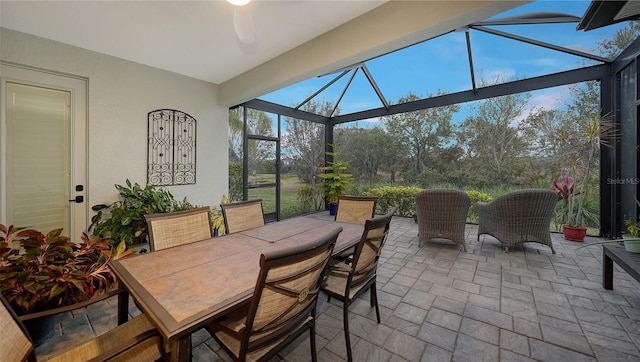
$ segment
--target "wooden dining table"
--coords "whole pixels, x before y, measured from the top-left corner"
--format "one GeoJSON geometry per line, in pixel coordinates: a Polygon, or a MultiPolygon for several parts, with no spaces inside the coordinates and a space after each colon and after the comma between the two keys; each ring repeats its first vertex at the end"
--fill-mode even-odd
{"type": "Polygon", "coordinates": [[[190,337],[193,332],[248,301],[252,296],[259,272],[259,258],[262,253],[289,247],[318,239],[338,227],[342,227],[334,249],[334,256],[358,244],[363,230],[363,225],[336,222],[311,216],[302,216],[271,223],[260,227],[171,248],[112,261],[110,266],[124,287],[136,301],[139,307],[158,329],[169,345],[172,361],[188,361],[190,354],[190,337]]]}

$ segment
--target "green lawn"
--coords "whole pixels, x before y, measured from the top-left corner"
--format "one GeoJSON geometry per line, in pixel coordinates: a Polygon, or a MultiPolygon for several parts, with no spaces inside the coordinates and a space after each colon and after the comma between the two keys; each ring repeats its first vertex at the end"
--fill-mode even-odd
{"type": "MultiPolygon", "coordinates": [[[[301,213],[301,207],[300,203],[297,199],[297,190],[304,185],[295,174],[283,174],[281,177],[281,218],[290,217],[301,213]]],[[[275,212],[275,187],[262,187],[258,188],[250,188],[248,192],[248,198],[251,199],[261,198],[263,201],[263,208],[265,213],[270,213],[275,212]]],[[[249,183],[275,183],[275,175],[266,175],[262,174],[249,177],[249,183]]]]}

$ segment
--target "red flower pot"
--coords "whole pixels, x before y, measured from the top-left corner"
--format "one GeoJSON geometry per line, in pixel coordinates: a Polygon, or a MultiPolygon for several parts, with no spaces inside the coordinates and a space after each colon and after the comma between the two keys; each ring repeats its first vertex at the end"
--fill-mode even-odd
{"type": "Polygon", "coordinates": [[[564,236],[566,240],[574,241],[578,241],[580,242],[584,241],[587,231],[587,227],[576,227],[565,225],[563,225],[562,228],[564,236]]]}

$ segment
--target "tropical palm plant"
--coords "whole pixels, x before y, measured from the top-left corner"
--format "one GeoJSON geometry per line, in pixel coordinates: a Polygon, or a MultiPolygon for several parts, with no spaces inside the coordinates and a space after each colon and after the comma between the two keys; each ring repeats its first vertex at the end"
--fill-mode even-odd
{"type": "Polygon", "coordinates": [[[567,176],[561,181],[554,181],[551,187],[564,202],[564,207],[559,208],[562,222],[567,225],[577,227],[584,227],[590,222],[597,220],[584,205],[590,197],[593,170],[598,164],[598,158],[601,146],[610,147],[617,134],[611,116],[608,114],[603,116],[599,115],[594,115],[581,125],[572,130],[562,130],[558,136],[564,147],[563,157],[568,167],[569,173],[573,176],[567,176]]]}

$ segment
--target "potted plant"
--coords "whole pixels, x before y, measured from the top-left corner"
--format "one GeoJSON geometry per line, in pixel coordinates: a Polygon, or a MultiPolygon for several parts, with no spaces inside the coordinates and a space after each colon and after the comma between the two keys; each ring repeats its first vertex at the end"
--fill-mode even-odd
{"type": "MultiPolygon", "coordinates": [[[[29,318],[29,315],[84,302],[114,290],[117,286],[117,279],[107,264],[112,260],[116,260],[134,253],[133,249],[128,251],[124,242],[120,242],[116,247],[106,240],[85,234],[79,243],[72,242],[68,237],[62,235],[62,229],[53,230],[46,234],[33,229],[20,229],[0,224],[0,291],[20,317],[27,322],[34,320],[36,326],[44,324],[41,320],[29,318]]],[[[38,339],[38,332],[32,329],[34,341],[38,339]]],[[[53,332],[44,331],[44,337],[53,332]]]]}
{"type": "MultiPolygon", "coordinates": [[[[629,219],[625,219],[624,223],[628,231],[622,235],[622,239],[626,250],[633,253],[640,253],[640,218],[636,221],[629,219]]],[[[636,205],[640,208],[640,202],[635,198],[636,205]]]]}
{"type": "Polygon", "coordinates": [[[168,190],[149,185],[142,187],[137,183],[133,184],[127,178],[126,185],[114,185],[119,193],[120,200],[110,204],[99,204],[92,207],[96,214],[92,217],[89,229],[95,236],[113,241],[124,241],[128,246],[147,243],[147,227],[143,214],[152,214],[186,210],[192,207],[186,198],[181,201],[176,201],[173,196],[168,190]]]}
{"type": "MultiPolygon", "coordinates": [[[[220,236],[224,235],[226,231],[223,214],[220,206],[211,206],[211,225],[214,232],[214,236],[220,236]]],[[[231,203],[231,199],[227,195],[223,195],[221,199],[221,204],[231,203]]]]}
{"type": "Polygon", "coordinates": [[[335,151],[338,145],[336,144],[329,144],[329,145],[333,151],[328,151],[324,153],[332,159],[332,161],[327,161],[327,165],[319,169],[325,172],[318,175],[322,180],[321,187],[324,193],[326,202],[329,203],[330,215],[335,215],[336,211],[337,203],[339,196],[346,193],[347,189],[351,184],[353,178],[351,174],[346,173],[348,162],[340,160],[341,152],[335,151]]]}
{"type": "Polygon", "coordinates": [[[576,189],[576,185],[568,176],[562,181],[554,181],[552,184],[552,189],[557,192],[559,198],[564,203],[557,205],[555,219],[557,224],[562,225],[562,231],[566,240],[577,241],[583,241],[587,231],[586,223],[589,222],[595,223],[599,222],[597,216],[589,212],[584,206],[584,196],[576,189]]]}
{"type": "MultiPolygon", "coordinates": [[[[629,219],[625,219],[624,223],[627,228],[627,233],[622,234],[622,239],[607,240],[599,242],[587,244],[580,247],[575,250],[582,248],[595,245],[599,245],[611,243],[623,243],[624,247],[627,252],[636,253],[640,253],[640,221],[634,221],[629,219]]],[[[638,203],[638,200],[635,201],[638,203]]]]}
{"type": "Polygon", "coordinates": [[[590,212],[585,203],[589,199],[593,167],[597,165],[598,156],[601,145],[610,146],[610,141],[614,137],[615,128],[610,116],[594,115],[583,124],[577,125],[574,130],[563,130],[558,136],[565,150],[564,155],[566,163],[574,181],[568,176],[561,181],[554,181],[551,187],[558,193],[559,199],[563,200],[556,211],[556,221],[562,224],[562,228],[565,239],[575,241],[583,241],[587,231],[587,225],[599,225],[599,216],[590,212]]]}
{"type": "Polygon", "coordinates": [[[628,252],[636,253],[640,253],[640,221],[633,221],[628,219],[623,222],[627,228],[627,233],[623,234],[623,240],[625,248],[628,252]]]}

